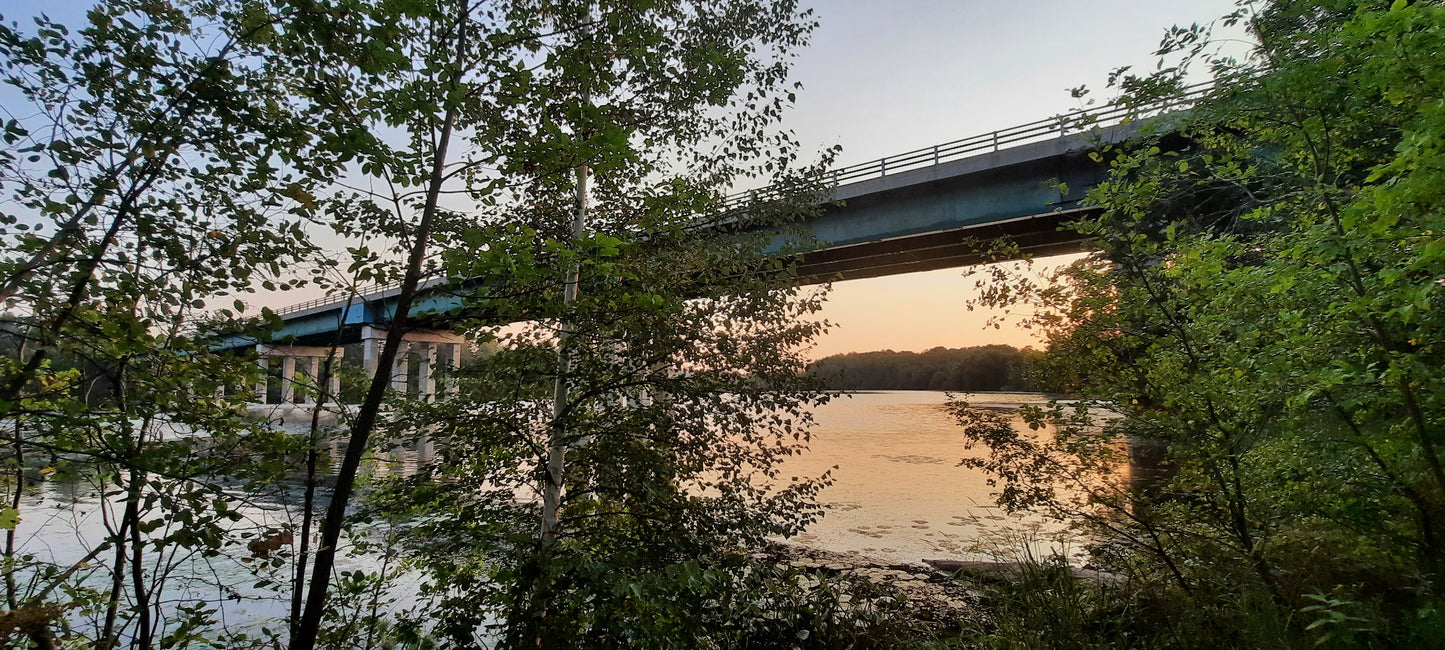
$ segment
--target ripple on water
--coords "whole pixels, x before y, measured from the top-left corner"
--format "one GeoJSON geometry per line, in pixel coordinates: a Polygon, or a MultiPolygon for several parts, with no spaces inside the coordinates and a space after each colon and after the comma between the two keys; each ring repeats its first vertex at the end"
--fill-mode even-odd
{"type": "MultiPolygon", "coordinates": [[[[817,541],[807,545],[836,552],[852,552],[888,562],[917,562],[926,557],[951,556],[960,559],[987,559],[969,548],[992,531],[1028,526],[1032,521],[1028,516],[1003,516],[992,504],[994,491],[981,471],[957,465],[959,460],[971,454],[963,448],[958,422],[943,407],[945,394],[925,391],[887,391],[858,394],[847,400],[837,400],[817,409],[810,453],[788,458],[786,471],[814,477],[832,469],[834,482],[819,495],[826,504],[825,516],[806,531],[817,541]],[[890,552],[872,544],[886,538],[890,552]]],[[[963,395],[972,403],[1013,406],[1047,402],[1047,396],[1035,394],[963,395]]]]}
{"type": "Polygon", "coordinates": [[[943,464],[945,460],[929,456],[915,455],[893,455],[877,454],[872,457],[900,463],[913,464],[943,464]]]}

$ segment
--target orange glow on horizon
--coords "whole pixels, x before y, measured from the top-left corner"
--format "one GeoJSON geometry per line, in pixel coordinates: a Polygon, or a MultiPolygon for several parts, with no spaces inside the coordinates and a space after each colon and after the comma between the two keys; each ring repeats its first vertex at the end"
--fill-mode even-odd
{"type": "MultiPolygon", "coordinates": [[[[813,360],[840,353],[883,350],[922,351],[937,347],[958,348],[994,344],[1041,348],[1042,343],[1036,332],[1019,326],[1017,318],[1006,317],[997,329],[988,325],[989,318],[1002,313],[991,310],[968,311],[964,302],[977,296],[976,282],[985,276],[964,277],[966,269],[958,268],[834,283],[819,317],[834,324],[827,334],[820,337],[809,355],[813,360]]],[[[1038,276],[1078,259],[1082,255],[1066,255],[1036,260],[1032,274],[1038,276]]]]}

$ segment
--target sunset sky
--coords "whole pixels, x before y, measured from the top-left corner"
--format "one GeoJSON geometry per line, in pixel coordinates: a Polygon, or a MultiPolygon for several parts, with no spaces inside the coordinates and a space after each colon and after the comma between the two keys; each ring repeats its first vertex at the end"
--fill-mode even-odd
{"type": "MultiPolygon", "coordinates": [[[[1044,118],[1083,107],[1067,90],[1084,84],[1096,89],[1092,96],[1106,99],[1105,80],[1112,69],[1129,64],[1142,71],[1155,66],[1154,52],[1169,25],[1207,24],[1233,9],[1233,0],[812,0],[821,25],[795,62],[794,77],[803,84],[795,109],[784,119],[810,153],[841,145],[840,165],[859,163],[1044,118]]],[[[884,349],[909,350],[1000,343],[1019,345],[1037,344],[1031,333],[1011,327],[984,329],[991,314],[964,310],[974,282],[955,269],[835,284],[823,317],[837,324],[812,352],[814,358],[841,352],[884,349]]],[[[244,297],[254,305],[282,306],[318,297],[320,289],[311,288],[284,294],[264,292],[244,297]]],[[[63,21],[78,22],[89,1],[46,5],[47,12],[63,21]]],[[[0,12],[10,18],[31,14],[37,7],[23,0],[0,0],[0,12]]],[[[1243,40],[1226,47],[1244,50],[1243,40]]]]}
{"type": "MultiPolygon", "coordinates": [[[[1234,0],[894,0],[890,1],[820,0],[814,3],[821,22],[811,46],[798,57],[794,75],[805,87],[785,124],[796,131],[805,145],[815,150],[836,144],[844,147],[839,164],[859,163],[1043,118],[1082,107],[1066,90],[1084,84],[1096,89],[1092,96],[1107,97],[1104,84],[1111,69],[1128,64],[1143,72],[1156,64],[1152,54],[1168,26],[1210,22],[1234,9],[1234,0]]],[[[973,280],[965,279],[961,270],[942,271],[836,283],[823,317],[839,324],[813,351],[815,358],[841,352],[883,349],[908,350],[1000,343],[1025,345],[1035,342],[1030,333],[1016,328],[983,329],[991,314],[965,311],[963,304],[972,293],[973,280]]]]}

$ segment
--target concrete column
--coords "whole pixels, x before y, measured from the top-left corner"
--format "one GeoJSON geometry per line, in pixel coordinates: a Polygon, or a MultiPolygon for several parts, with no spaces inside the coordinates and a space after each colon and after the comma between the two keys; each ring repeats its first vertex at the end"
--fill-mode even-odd
{"type": "Polygon", "coordinates": [[[306,389],[307,385],[305,374],[308,365],[305,357],[299,357],[293,354],[288,356],[293,360],[293,369],[291,381],[289,383],[292,388],[292,398],[291,402],[294,404],[304,404],[308,403],[308,398],[306,389]]]}
{"type": "Polygon", "coordinates": [[[315,404],[319,402],[318,397],[315,393],[319,392],[322,388],[319,383],[320,369],[322,358],[317,356],[310,356],[308,366],[309,380],[308,384],[311,388],[313,393],[309,398],[309,403],[315,404]]]}
{"type": "Polygon", "coordinates": [[[385,331],[363,325],[361,336],[363,344],[363,367],[368,378],[374,377],[379,370],[379,359],[382,349],[381,347],[384,343],[385,331]]]}
{"type": "Polygon", "coordinates": [[[255,388],[256,398],[256,402],[260,404],[266,404],[267,400],[270,358],[262,352],[258,359],[258,365],[261,372],[259,382],[255,388]]]}
{"type": "MultiPolygon", "coordinates": [[[[451,369],[454,373],[460,366],[463,341],[460,340],[451,344],[451,369]]],[[[459,390],[458,382],[454,380],[448,383],[447,392],[450,394],[456,394],[459,390]]]]}
{"type": "Polygon", "coordinates": [[[341,394],[340,373],[342,366],[342,349],[335,349],[327,390],[329,391],[328,399],[333,405],[341,403],[341,394]]]}
{"type": "MultiPolygon", "coordinates": [[[[445,331],[415,330],[406,333],[389,373],[388,380],[394,390],[406,392],[409,384],[407,376],[410,366],[410,351],[414,350],[419,353],[418,365],[419,397],[423,399],[435,399],[437,391],[437,377],[442,355],[437,345],[449,345],[451,366],[460,366],[461,346],[466,340],[462,337],[445,331]]],[[[379,371],[379,359],[387,332],[379,328],[364,326],[361,333],[363,348],[362,364],[370,377],[379,371]]],[[[447,387],[447,392],[456,392],[455,384],[447,387]]]]}
{"type": "Polygon", "coordinates": [[[421,345],[418,373],[419,399],[426,401],[432,400],[436,392],[435,372],[437,357],[437,343],[420,343],[413,346],[421,345]]]}
{"type": "Polygon", "coordinates": [[[407,390],[407,378],[409,365],[410,349],[410,344],[403,341],[398,350],[390,375],[391,387],[395,390],[405,393],[407,390]]]}
{"type": "Polygon", "coordinates": [[[282,404],[289,404],[294,403],[295,389],[295,378],[296,362],[295,357],[289,356],[282,357],[281,386],[281,396],[280,400],[282,404]]]}

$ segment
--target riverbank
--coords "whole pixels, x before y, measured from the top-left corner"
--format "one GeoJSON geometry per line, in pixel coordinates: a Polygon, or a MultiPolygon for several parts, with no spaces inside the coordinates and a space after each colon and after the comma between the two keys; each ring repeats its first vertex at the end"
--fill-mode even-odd
{"type": "Polygon", "coordinates": [[[839,579],[848,583],[866,583],[872,587],[892,589],[908,599],[912,605],[932,614],[931,619],[943,621],[954,619],[976,610],[981,597],[979,593],[953,578],[952,574],[925,564],[876,562],[855,553],[842,553],[791,544],[779,544],[772,557],[797,568],[839,579]]]}
{"type": "Polygon", "coordinates": [[[892,605],[905,605],[892,610],[912,620],[914,629],[925,639],[946,640],[993,630],[999,626],[998,616],[1006,616],[1011,595],[1039,582],[1041,575],[1056,575],[1070,585],[1094,585],[1101,588],[1119,588],[1123,582],[1120,577],[1087,568],[1071,567],[1061,572],[1062,566],[1050,563],[985,560],[932,559],[914,563],[894,563],[877,561],[855,552],[835,552],[796,544],[780,543],[753,557],[760,561],[784,564],[816,577],[817,581],[828,580],[837,583],[845,594],[839,600],[857,606],[877,606],[879,602],[891,600],[892,605]]]}

